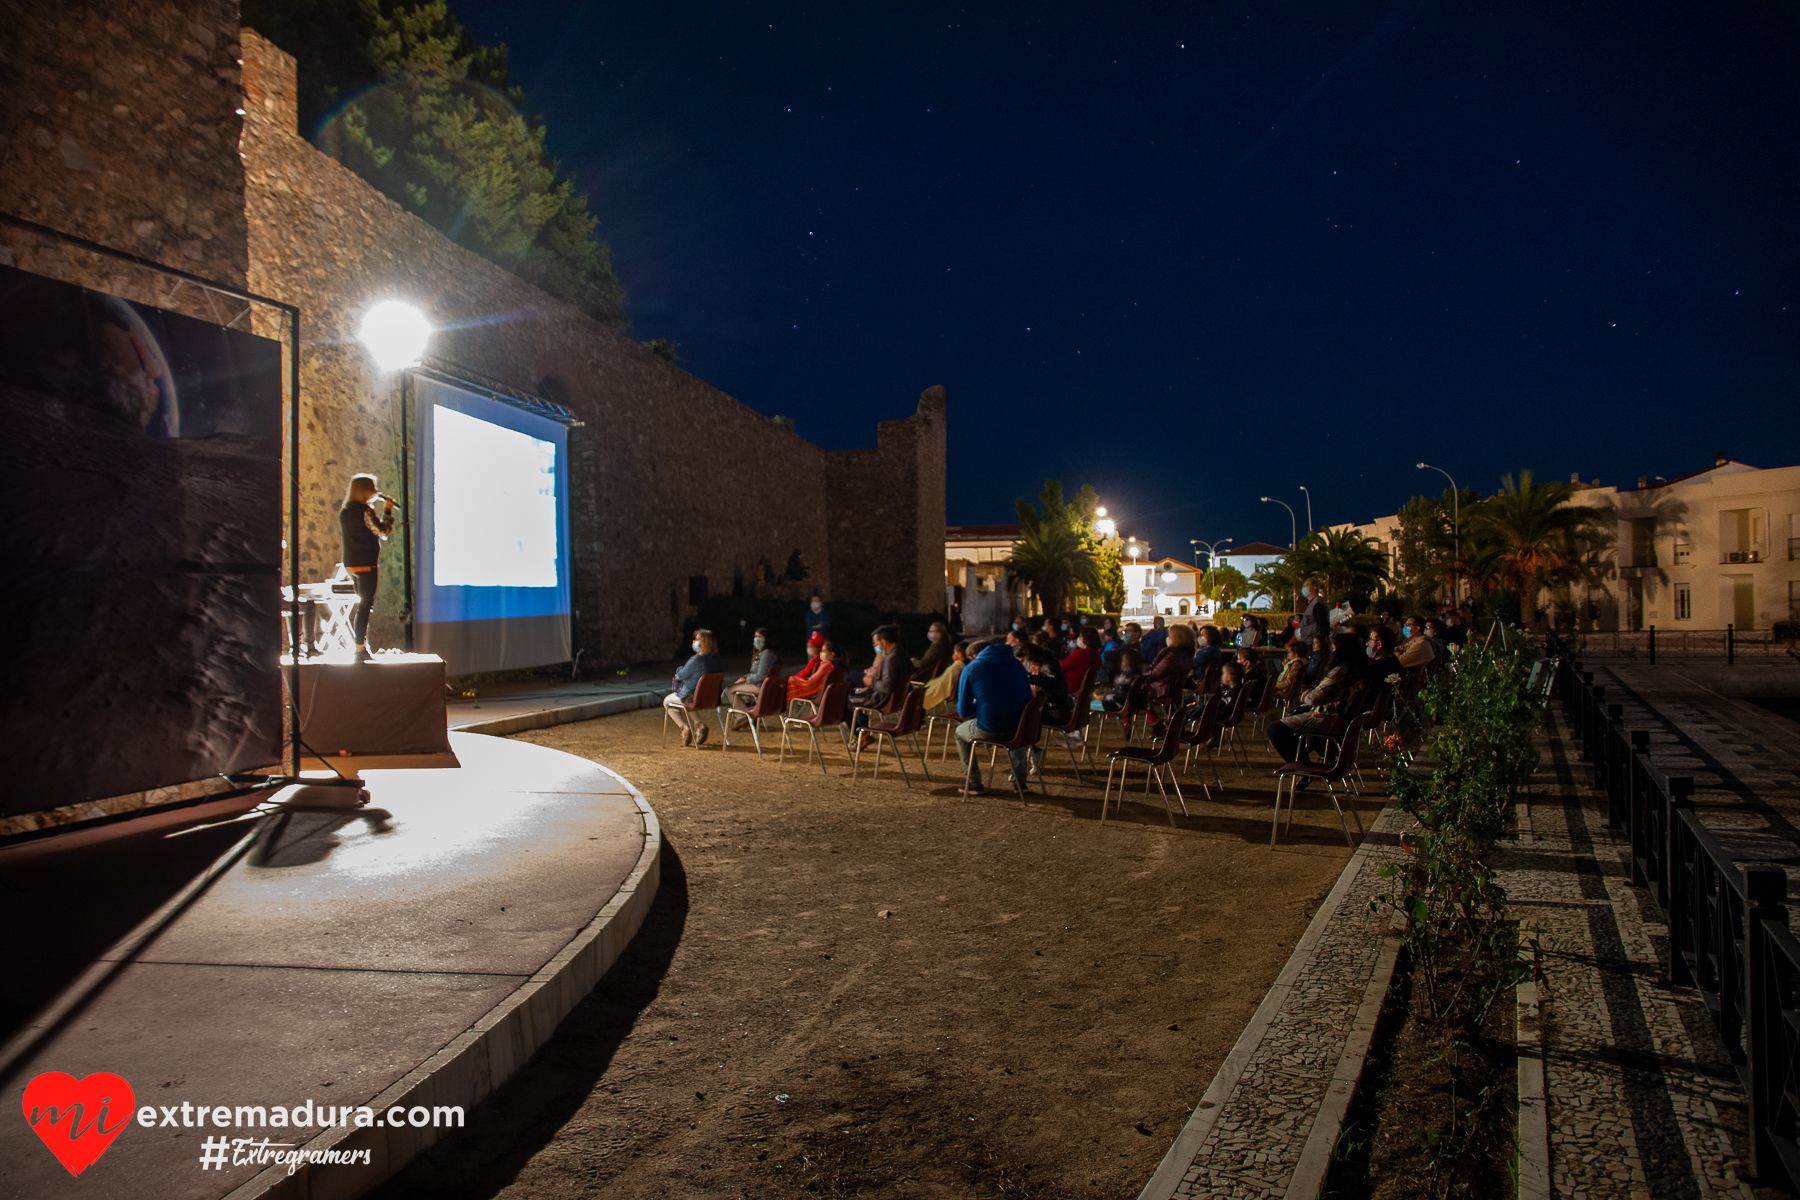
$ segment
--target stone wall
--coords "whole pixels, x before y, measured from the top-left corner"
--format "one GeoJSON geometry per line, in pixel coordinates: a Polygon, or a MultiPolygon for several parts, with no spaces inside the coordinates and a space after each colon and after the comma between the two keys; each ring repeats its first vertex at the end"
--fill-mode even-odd
{"type": "MultiPolygon", "coordinates": [[[[235,287],[245,286],[247,263],[243,168],[235,152],[241,128],[237,5],[234,0],[172,0],[140,4],[80,4],[57,0],[9,0],[0,11],[0,210],[235,287]]],[[[89,286],[106,287],[116,270],[94,277],[87,259],[46,246],[22,251],[20,266],[89,286]]]]}
{"type": "Polygon", "coordinates": [[[831,535],[833,570],[839,596],[906,611],[939,612],[944,606],[943,559],[946,434],[945,389],[938,385],[922,392],[916,414],[903,420],[879,422],[877,449],[829,452],[829,487],[833,505],[831,535]]]}
{"type": "MultiPolygon", "coordinates": [[[[378,374],[353,335],[364,309],[377,299],[404,298],[420,305],[440,330],[430,352],[523,390],[551,395],[586,423],[570,434],[571,508],[577,644],[590,665],[613,665],[675,656],[692,577],[705,576],[709,590],[825,595],[915,609],[941,607],[944,417],[942,388],[926,393],[914,418],[881,424],[877,450],[827,453],[679,368],[451,242],[297,135],[293,59],[244,29],[244,161],[251,289],[301,307],[301,549],[303,577],[320,578],[338,559],[335,512],[349,474],[369,469],[397,492],[400,447],[398,378],[378,374]],[[785,568],[796,550],[811,574],[803,583],[785,581],[785,568]]],[[[389,553],[372,638],[378,646],[399,641],[400,555],[389,553]]]]}

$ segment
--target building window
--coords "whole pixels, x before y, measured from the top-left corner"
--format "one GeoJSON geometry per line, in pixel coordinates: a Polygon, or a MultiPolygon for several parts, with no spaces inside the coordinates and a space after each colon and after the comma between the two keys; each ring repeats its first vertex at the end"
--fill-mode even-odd
{"type": "Polygon", "coordinates": [[[1675,589],[1675,617],[1679,620],[1690,620],[1692,615],[1691,604],[1691,587],[1687,584],[1676,584],[1675,589]]]}

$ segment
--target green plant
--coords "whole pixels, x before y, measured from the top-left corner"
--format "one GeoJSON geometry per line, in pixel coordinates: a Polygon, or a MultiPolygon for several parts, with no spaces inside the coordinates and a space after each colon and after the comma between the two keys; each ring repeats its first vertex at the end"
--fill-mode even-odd
{"type": "Polygon", "coordinates": [[[1503,477],[1501,492],[1482,502],[1474,522],[1492,543],[1492,555],[1501,584],[1516,591],[1521,623],[1530,628],[1537,626],[1537,594],[1542,587],[1564,585],[1598,578],[1603,566],[1595,560],[1606,540],[1600,527],[1600,512],[1596,508],[1572,503],[1573,486],[1559,481],[1536,483],[1530,470],[1522,470],[1516,479],[1510,474],[1503,477]]]}
{"type": "Polygon", "coordinates": [[[1790,643],[1800,643],[1800,619],[1787,619],[1774,622],[1772,634],[1775,641],[1790,643]]]}
{"type": "Polygon", "coordinates": [[[1426,694],[1424,705],[1440,726],[1430,751],[1436,766],[1430,776],[1416,776],[1397,754],[1390,766],[1390,792],[1401,809],[1416,819],[1421,829],[1411,862],[1384,867],[1381,873],[1399,886],[1378,899],[1405,916],[1405,941],[1423,980],[1431,1018],[1459,1030],[1480,1030],[1491,1005],[1520,979],[1516,934],[1506,915],[1506,897],[1487,858],[1513,822],[1515,789],[1528,778],[1538,759],[1530,738],[1533,716],[1526,685],[1536,648],[1515,632],[1510,637],[1470,642],[1459,656],[1457,669],[1443,685],[1426,694]]]}

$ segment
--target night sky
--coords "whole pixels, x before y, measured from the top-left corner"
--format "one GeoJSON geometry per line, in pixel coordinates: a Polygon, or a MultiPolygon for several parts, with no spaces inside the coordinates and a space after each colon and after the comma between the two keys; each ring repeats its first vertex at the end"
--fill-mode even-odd
{"type": "Polygon", "coordinates": [[[635,336],[674,338],[687,369],[830,449],[873,444],[875,420],[909,415],[921,388],[941,382],[950,393],[950,522],[1001,522],[1048,477],[1095,485],[1127,531],[1182,556],[1190,538],[1289,541],[1289,515],[1261,494],[1291,502],[1306,530],[1305,484],[1316,524],[1370,520],[1446,483],[1413,467],[1421,457],[1488,493],[1508,470],[1628,486],[1708,466],[1716,449],[1761,467],[1800,464],[1797,258],[1800,7],[1790,3],[1183,5],[566,4],[449,0],[477,38],[510,45],[514,79],[549,124],[551,147],[589,194],[629,296],[635,336]]]}

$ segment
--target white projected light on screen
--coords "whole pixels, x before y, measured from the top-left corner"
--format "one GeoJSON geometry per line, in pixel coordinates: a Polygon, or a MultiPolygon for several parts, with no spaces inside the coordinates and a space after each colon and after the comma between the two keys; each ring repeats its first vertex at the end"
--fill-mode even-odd
{"type": "Polygon", "coordinates": [[[556,588],[558,547],[555,444],[437,405],[433,415],[434,452],[433,583],[439,586],[556,588]]]}

